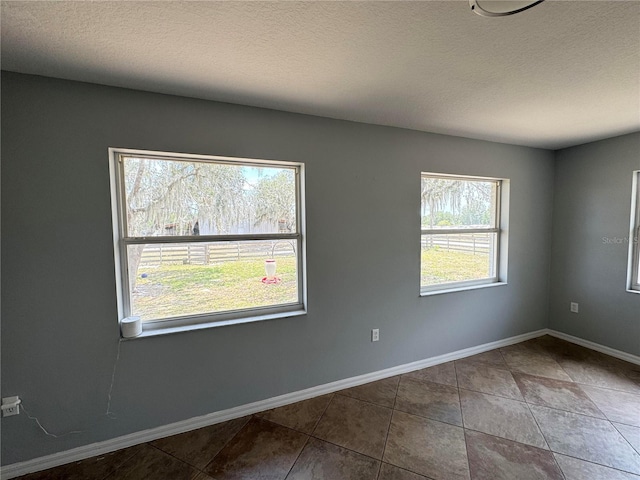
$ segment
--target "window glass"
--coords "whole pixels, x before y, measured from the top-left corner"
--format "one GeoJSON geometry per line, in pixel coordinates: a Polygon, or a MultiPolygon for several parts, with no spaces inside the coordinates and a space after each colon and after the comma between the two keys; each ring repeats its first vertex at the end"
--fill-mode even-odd
{"type": "Polygon", "coordinates": [[[145,321],[185,315],[197,315],[297,303],[298,299],[297,251],[295,240],[285,241],[256,241],[129,245],[129,267],[131,295],[131,314],[139,316],[145,321]],[[267,268],[274,270],[270,279],[267,275],[267,268]]]}
{"type": "Polygon", "coordinates": [[[496,195],[497,181],[472,181],[422,176],[422,228],[436,229],[459,228],[490,227],[496,227],[496,195]]]}
{"type": "Polygon", "coordinates": [[[295,169],[265,166],[253,166],[206,162],[180,161],[140,157],[126,156],[122,158],[125,184],[127,234],[131,237],[187,235],[213,235],[296,232],[296,192],[295,169]]]}
{"type": "Polygon", "coordinates": [[[476,178],[423,173],[421,180],[421,291],[427,292],[499,281],[500,211],[501,179],[480,179],[476,178]]]}
{"type": "Polygon", "coordinates": [[[182,325],[281,313],[304,309],[301,201],[302,163],[236,159],[112,149],[116,230],[118,234],[116,249],[122,290],[118,293],[119,308],[122,317],[138,316],[150,327],[182,325]]]}

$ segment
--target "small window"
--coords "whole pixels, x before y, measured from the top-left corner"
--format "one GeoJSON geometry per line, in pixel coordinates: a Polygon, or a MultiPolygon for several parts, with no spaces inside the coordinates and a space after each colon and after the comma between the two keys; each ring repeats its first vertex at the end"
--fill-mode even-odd
{"type": "Polygon", "coordinates": [[[628,289],[631,291],[640,292],[640,171],[635,171],[633,179],[631,221],[629,248],[629,262],[628,289]]]}
{"type": "Polygon", "coordinates": [[[501,245],[503,240],[501,211],[504,180],[423,173],[421,181],[421,292],[425,294],[445,290],[452,290],[499,282],[505,280],[501,274],[501,245]]]}
{"type": "Polygon", "coordinates": [[[224,321],[244,321],[248,319],[304,310],[304,286],[302,164],[298,163],[111,149],[114,205],[114,223],[119,284],[119,317],[140,316],[145,330],[224,321]]]}

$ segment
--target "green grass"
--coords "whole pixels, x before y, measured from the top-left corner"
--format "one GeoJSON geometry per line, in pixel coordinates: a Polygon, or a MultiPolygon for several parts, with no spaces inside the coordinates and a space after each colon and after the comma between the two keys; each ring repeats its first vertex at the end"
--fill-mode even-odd
{"type": "Polygon", "coordinates": [[[264,259],[241,260],[207,265],[167,265],[139,268],[136,288],[132,296],[134,314],[148,320],[174,316],[225,311],[290,303],[296,303],[297,297],[296,259],[292,257],[277,258],[277,269],[276,276],[282,280],[279,284],[264,284],[260,281],[265,276],[264,259]],[[141,278],[141,273],[147,273],[147,278],[141,278]]]}
{"type": "Polygon", "coordinates": [[[433,248],[426,248],[422,250],[421,259],[421,285],[424,286],[443,283],[485,278],[489,277],[489,256],[486,254],[475,254],[462,252],[448,251],[438,247],[433,248]]]}
{"type": "MultiPolygon", "coordinates": [[[[175,316],[235,310],[256,307],[293,303],[297,301],[297,290],[296,259],[292,256],[277,258],[277,276],[282,281],[275,285],[265,285],[261,281],[265,275],[264,259],[230,261],[208,265],[166,265],[150,267],[144,266],[139,267],[136,289],[132,297],[134,314],[148,320],[175,316]],[[147,278],[139,277],[146,272],[147,278]]],[[[448,251],[437,247],[422,250],[421,275],[421,286],[488,277],[489,269],[489,255],[448,251]]]]}

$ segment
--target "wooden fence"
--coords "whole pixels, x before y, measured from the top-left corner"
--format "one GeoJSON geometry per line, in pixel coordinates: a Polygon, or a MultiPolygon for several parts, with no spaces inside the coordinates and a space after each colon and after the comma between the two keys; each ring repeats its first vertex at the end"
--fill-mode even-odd
{"type": "Polygon", "coordinates": [[[450,251],[455,251],[482,255],[486,255],[490,253],[492,248],[492,241],[491,234],[487,233],[477,233],[473,234],[456,235],[454,234],[442,235],[422,235],[422,248],[431,248],[436,247],[450,251]]]}
{"type": "MultiPolygon", "coordinates": [[[[220,262],[274,257],[291,255],[295,253],[296,241],[278,241],[276,242],[231,242],[207,243],[155,244],[147,245],[142,253],[141,264],[146,266],[168,264],[198,264],[203,265],[220,262]]],[[[490,254],[492,247],[491,235],[483,233],[455,235],[422,235],[422,248],[430,248],[437,247],[445,250],[484,255],[490,254]]]]}
{"type": "Polygon", "coordinates": [[[295,253],[296,241],[278,241],[276,242],[240,242],[206,243],[155,244],[146,245],[143,251],[140,264],[146,266],[168,264],[197,264],[204,265],[218,262],[264,258],[283,256],[289,256],[295,253]]]}

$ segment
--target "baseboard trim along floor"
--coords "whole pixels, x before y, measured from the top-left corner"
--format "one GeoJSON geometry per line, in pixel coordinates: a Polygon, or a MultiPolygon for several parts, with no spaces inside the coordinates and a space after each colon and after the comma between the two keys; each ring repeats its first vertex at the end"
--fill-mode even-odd
{"type": "Polygon", "coordinates": [[[325,384],[213,413],[103,441],[79,447],[69,450],[1,467],[0,474],[1,479],[7,479],[108,453],[124,448],[227,421],[233,419],[352,387],[463,358],[528,340],[547,334],[632,363],[640,365],[640,357],[623,352],[566,334],[548,329],[543,329],[500,340],[406,364],[325,384]]]}

